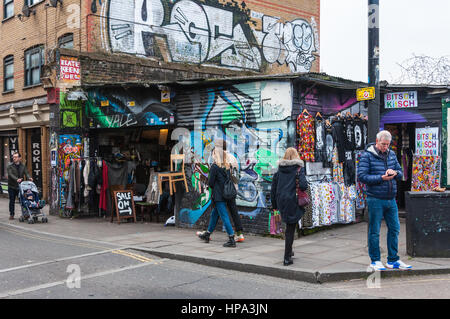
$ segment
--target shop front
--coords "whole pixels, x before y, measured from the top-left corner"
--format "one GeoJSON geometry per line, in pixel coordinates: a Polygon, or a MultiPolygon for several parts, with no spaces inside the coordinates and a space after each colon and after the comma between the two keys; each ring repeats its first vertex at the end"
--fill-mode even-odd
{"type": "MultiPolygon", "coordinates": [[[[161,103],[161,92],[157,89],[137,87],[125,89],[121,87],[89,88],[83,92],[84,100],[66,104],[65,112],[71,112],[76,119],[79,110],[82,122],[78,131],[60,130],[60,134],[55,135],[55,195],[53,204],[61,216],[85,215],[107,217],[116,217],[117,205],[114,199],[114,191],[133,190],[134,213],[151,212],[146,208],[154,208],[153,213],[169,217],[173,215],[173,205],[170,196],[165,193],[167,182],[160,196],[149,196],[153,185],[150,181],[156,177],[158,172],[169,170],[170,154],[173,143],[170,138],[175,125],[174,108],[170,102],[161,103]],[[80,107],[76,107],[77,102],[80,107]]],[[[64,115],[60,114],[62,120],[64,115]]]]}
{"type": "Polygon", "coordinates": [[[264,77],[258,80],[235,79],[211,81],[207,84],[199,83],[175,87],[175,102],[177,109],[178,128],[183,128],[175,135],[189,162],[185,169],[190,192],[185,192],[183,186],[176,194],[176,226],[191,228],[205,228],[208,224],[212,203],[210,190],[207,184],[209,168],[212,164],[211,153],[217,141],[225,141],[225,148],[233,157],[232,161],[238,169],[239,181],[237,195],[238,210],[245,232],[261,234],[278,234],[282,229],[279,216],[271,210],[270,193],[272,178],[278,167],[278,162],[287,148],[293,146],[298,149],[305,163],[313,202],[304,218],[301,227],[308,229],[340,223],[348,224],[357,221],[357,212],[362,212],[365,206],[364,191],[356,179],[357,152],[361,152],[367,142],[367,111],[363,104],[356,101],[356,88],[365,85],[340,79],[323,80],[318,76],[294,76],[278,78],[264,77]]]}
{"type": "Polygon", "coordinates": [[[449,93],[445,87],[435,86],[389,86],[383,87],[381,100],[383,104],[380,113],[380,128],[390,131],[393,137],[391,148],[396,154],[403,171],[403,180],[398,183],[397,201],[400,209],[405,208],[405,192],[432,191],[437,187],[448,185],[443,177],[446,160],[444,150],[445,143],[443,113],[443,99],[449,93]]]}

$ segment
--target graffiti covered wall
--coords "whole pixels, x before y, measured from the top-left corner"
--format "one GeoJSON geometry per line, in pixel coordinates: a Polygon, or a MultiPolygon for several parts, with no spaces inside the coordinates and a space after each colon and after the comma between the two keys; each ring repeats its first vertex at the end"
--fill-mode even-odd
{"type": "Polygon", "coordinates": [[[287,146],[288,120],[291,114],[292,98],[290,82],[257,82],[178,93],[176,98],[178,122],[178,126],[184,126],[186,129],[179,129],[172,134],[172,139],[179,141],[179,147],[184,147],[183,152],[188,155],[187,175],[191,192],[184,194],[178,218],[181,223],[189,226],[206,224],[211,207],[211,194],[207,184],[209,169],[212,164],[212,150],[220,139],[226,141],[226,149],[230,155],[229,161],[236,168],[239,177],[237,205],[245,227],[250,228],[266,229],[270,199],[269,195],[272,176],[287,146]]]}
{"type": "Polygon", "coordinates": [[[136,88],[132,89],[116,88],[111,88],[107,89],[94,89],[88,91],[88,99],[86,103],[86,114],[90,121],[89,126],[97,128],[121,128],[141,126],[150,126],[175,124],[174,107],[171,103],[161,103],[161,94],[158,89],[150,88],[136,88]]]}
{"type": "Polygon", "coordinates": [[[176,0],[118,0],[98,1],[93,0],[87,20],[88,32],[88,51],[102,50],[114,53],[126,53],[167,62],[184,63],[200,65],[213,65],[240,70],[250,70],[268,73],[306,72],[319,72],[319,41],[320,19],[319,10],[320,4],[318,0],[299,1],[287,0],[274,1],[176,0]]]}

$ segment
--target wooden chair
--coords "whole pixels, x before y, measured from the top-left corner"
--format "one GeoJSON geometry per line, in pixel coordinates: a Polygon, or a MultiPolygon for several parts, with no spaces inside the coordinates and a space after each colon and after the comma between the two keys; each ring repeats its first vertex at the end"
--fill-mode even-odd
{"type": "Polygon", "coordinates": [[[162,186],[162,182],[167,181],[169,182],[170,195],[173,195],[173,192],[176,192],[176,188],[175,183],[178,181],[184,181],[186,192],[189,192],[188,186],[184,169],[184,160],[185,162],[184,154],[172,154],[170,157],[170,172],[162,172],[158,173],[158,185],[161,194],[162,186]],[[175,162],[180,160],[182,161],[181,166],[181,171],[176,171],[176,163],[174,167],[174,162],[175,162]]]}

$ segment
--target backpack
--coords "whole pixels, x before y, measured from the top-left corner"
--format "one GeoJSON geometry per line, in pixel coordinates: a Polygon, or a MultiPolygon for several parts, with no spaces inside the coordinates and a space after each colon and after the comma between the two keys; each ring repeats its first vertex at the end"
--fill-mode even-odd
{"type": "Polygon", "coordinates": [[[229,170],[227,170],[226,173],[226,179],[224,185],[223,198],[227,200],[230,200],[236,198],[237,194],[237,192],[234,184],[231,178],[231,175],[229,170]]]}

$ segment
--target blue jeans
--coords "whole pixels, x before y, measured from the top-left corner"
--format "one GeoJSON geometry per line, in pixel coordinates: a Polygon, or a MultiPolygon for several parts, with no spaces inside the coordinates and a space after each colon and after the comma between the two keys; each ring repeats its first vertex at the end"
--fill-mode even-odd
{"type": "Polygon", "coordinates": [[[398,251],[398,237],[400,230],[400,225],[398,215],[398,208],[395,199],[389,200],[378,199],[373,197],[367,197],[367,201],[369,214],[368,247],[368,251],[372,262],[381,261],[379,243],[379,239],[381,223],[382,218],[384,217],[388,229],[387,236],[388,262],[394,262],[399,260],[398,251]]]}
{"type": "Polygon", "coordinates": [[[227,207],[225,202],[219,201],[221,202],[215,202],[215,206],[211,213],[210,218],[210,220],[208,228],[208,232],[211,233],[213,232],[216,226],[219,216],[220,215],[226,230],[229,236],[235,235],[228,215],[227,207]]]}

